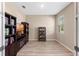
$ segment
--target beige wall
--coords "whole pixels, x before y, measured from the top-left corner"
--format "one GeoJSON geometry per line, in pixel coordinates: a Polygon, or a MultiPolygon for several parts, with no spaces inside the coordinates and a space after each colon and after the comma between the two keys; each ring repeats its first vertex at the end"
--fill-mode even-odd
{"type": "Polygon", "coordinates": [[[5,5],[5,12],[6,12],[16,17],[17,17],[17,23],[20,23],[21,21],[25,21],[25,15],[18,9],[20,8],[18,8],[12,3],[6,2],[5,5]]]}
{"type": "Polygon", "coordinates": [[[75,21],[74,17],[75,13],[74,15],[74,3],[72,3],[64,9],[59,13],[57,14],[56,19],[56,36],[57,34],[56,38],[57,36],[57,41],[61,42],[61,43],[71,50],[73,51],[74,49],[74,41],[75,35],[74,37],[75,29],[74,31],[75,25],[74,27],[75,24],[74,19],[75,21]],[[62,16],[63,14],[64,16],[64,33],[61,34],[58,30],[58,17],[62,16]]]}
{"type": "Polygon", "coordinates": [[[27,21],[30,25],[30,39],[33,40],[31,39],[36,40],[38,39],[38,37],[37,28],[42,26],[46,27],[47,40],[51,40],[55,39],[55,16],[47,16],[41,15],[43,16],[26,16],[26,20],[27,18],[26,23],[27,21]]]}

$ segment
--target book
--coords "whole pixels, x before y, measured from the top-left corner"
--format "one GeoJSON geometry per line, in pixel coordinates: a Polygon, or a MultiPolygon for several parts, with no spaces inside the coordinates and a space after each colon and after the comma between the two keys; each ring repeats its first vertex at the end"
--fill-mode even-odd
{"type": "Polygon", "coordinates": [[[9,35],[9,28],[5,28],[5,35],[9,35]]]}
{"type": "Polygon", "coordinates": [[[10,43],[11,45],[14,41],[14,37],[10,37],[10,43]]]}
{"type": "Polygon", "coordinates": [[[15,32],[15,29],[12,29],[12,34],[16,33],[15,32]]]}
{"type": "Polygon", "coordinates": [[[5,46],[8,46],[8,39],[5,39],[5,46]]]}
{"type": "Polygon", "coordinates": [[[5,24],[8,24],[8,19],[9,21],[8,17],[5,17],[5,24]]]}
{"type": "Polygon", "coordinates": [[[11,25],[14,25],[14,19],[11,19],[11,25]]]}

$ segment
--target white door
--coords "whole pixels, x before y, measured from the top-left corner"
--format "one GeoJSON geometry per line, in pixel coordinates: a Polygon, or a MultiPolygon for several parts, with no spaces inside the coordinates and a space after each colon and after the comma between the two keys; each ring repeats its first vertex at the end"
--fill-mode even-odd
{"type": "Polygon", "coordinates": [[[4,3],[2,2],[0,2],[0,56],[6,55],[5,54],[5,33],[4,35],[5,31],[5,22],[2,21],[6,20],[4,18],[4,14],[5,10],[4,7],[4,3]]]}
{"type": "Polygon", "coordinates": [[[2,7],[1,9],[2,5],[1,7],[1,1],[0,3],[0,57],[2,54],[2,7]]]}

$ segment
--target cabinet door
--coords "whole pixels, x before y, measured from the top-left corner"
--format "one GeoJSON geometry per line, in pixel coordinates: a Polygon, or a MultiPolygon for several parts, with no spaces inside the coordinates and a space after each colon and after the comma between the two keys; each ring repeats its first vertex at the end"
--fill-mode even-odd
{"type": "Polygon", "coordinates": [[[15,43],[13,43],[10,47],[10,56],[15,56],[16,55],[15,50],[15,43]]]}
{"type": "Polygon", "coordinates": [[[6,47],[5,50],[5,56],[9,56],[9,47],[6,47]]]}

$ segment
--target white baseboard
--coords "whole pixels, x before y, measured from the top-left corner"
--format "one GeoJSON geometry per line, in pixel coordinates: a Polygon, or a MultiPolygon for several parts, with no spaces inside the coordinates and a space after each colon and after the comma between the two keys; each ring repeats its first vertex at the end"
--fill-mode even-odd
{"type": "Polygon", "coordinates": [[[39,41],[36,39],[29,39],[29,41],[39,41]]]}
{"type": "Polygon", "coordinates": [[[75,52],[76,51],[69,48],[69,47],[57,40],[56,41],[62,45],[74,54],[75,52]]]}
{"type": "Polygon", "coordinates": [[[45,39],[48,41],[52,41],[57,39],[45,39]]]}
{"type": "MultiPolygon", "coordinates": [[[[53,41],[54,40],[55,41],[57,39],[46,39],[46,41],[53,41]]],[[[29,41],[38,41],[38,39],[29,39],[29,41]]]]}

